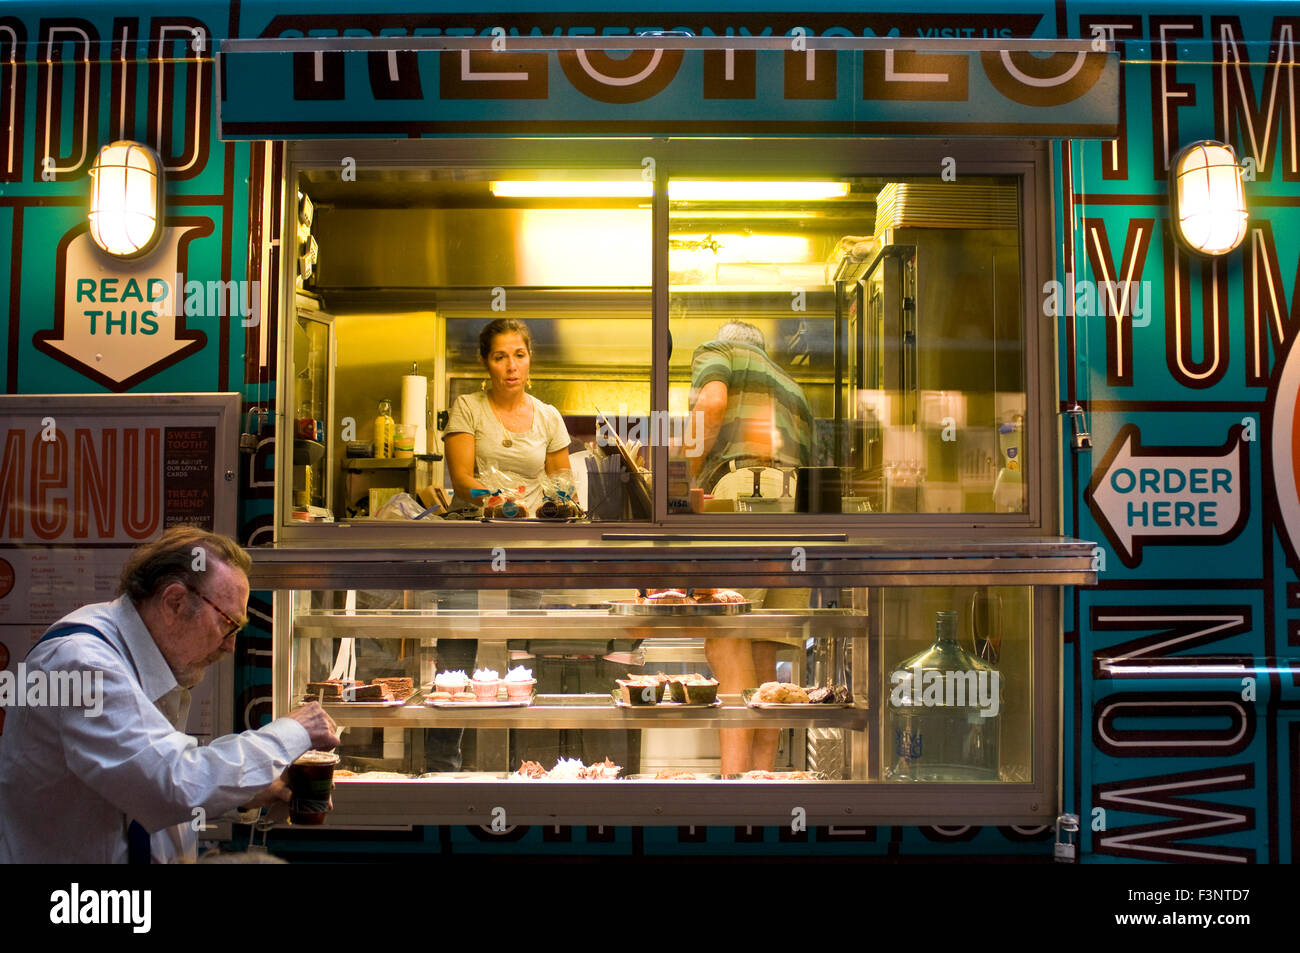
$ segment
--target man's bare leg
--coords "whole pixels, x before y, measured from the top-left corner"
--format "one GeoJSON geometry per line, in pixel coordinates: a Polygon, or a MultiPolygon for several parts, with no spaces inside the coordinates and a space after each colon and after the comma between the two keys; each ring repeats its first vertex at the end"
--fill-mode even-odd
{"type": "MultiPolygon", "coordinates": [[[[752,770],[770,771],[774,769],[779,743],[780,729],[757,729],[752,732],[753,736],[751,751],[752,770]]],[[[751,655],[757,684],[776,679],[776,653],[780,644],[766,641],[753,641],[751,655]]]]}
{"type": "MultiPolygon", "coordinates": [[[[743,689],[757,686],[750,640],[730,638],[706,638],[705,643],[706,656],[714,676],[719,682],[719,692],[725,694],[739,694],[743,689]]],[[[722,774],[737,774],[752,770],[753,760],[752,750],[754,731],[747,729],[719,729],[722,774]]]]}

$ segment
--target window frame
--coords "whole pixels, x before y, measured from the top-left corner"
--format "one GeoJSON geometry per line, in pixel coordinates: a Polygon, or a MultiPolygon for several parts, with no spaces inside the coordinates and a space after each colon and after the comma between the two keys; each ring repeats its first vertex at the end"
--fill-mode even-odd
{"type": "MultiPolygon", "coordinates": [[[[665,541],[724,531],[737,534],[816,533],[903,539],[919,530],[974,537],[1005,536],[1056,537],[1060,535],[1060,434],[1055,323],[1041,315],[1042,287],[1053,275],[1054,231],[1049,142],[1042,140],[928,140],[825,137],[813,139],[638,139],[518,140],[511,139],[315,140],[289,142],[283,167],[278,322],[287,329],[293,320],[295,256],[293,200],[300,171],[307,169],[338,169],[348,156],[361,168],[424,169],[461,167],[563,169],[627,167],[645,169],[650,158],[656,186],[652,203],[651,408],[668,408],[669,222],[667,183],[671,177],[729,177],[742,168],[751,177],[916,176],[955,160],[958,175],[1013,177],[1019,184],[1021,283],[1026,410],[1025,429],[1030,478],[1025,484],[1027,504],[1025,513],[717,514],[668,512],[667,447],[648,448],[654,481],[651,520],[619,523],[494,525],[487,538],[483,526],[439,525],[437,542],[485,543],[516,540],[599,541],[619,532],[661,534],[665,541]]],[[[290,521],[283,488],[291,475],[285,454],[277,454],[274,524],[279,541],[323,541],[344,526],[350,542],[379,544],[400,540],[416,546],[431,539],[427,526],[365,521],[303,524],[290,521]]],[[[279,381],[293,381],[292,350],[281,344],[279,381]]],[[[280,439],[289,437],[289,409],[282,403],[277,414],[280,439]]]]}

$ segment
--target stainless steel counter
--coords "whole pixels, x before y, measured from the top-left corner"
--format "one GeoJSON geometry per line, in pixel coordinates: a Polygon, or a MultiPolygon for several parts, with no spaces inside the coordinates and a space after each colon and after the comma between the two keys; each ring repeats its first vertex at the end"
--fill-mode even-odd
{"type": "Polygon", "coordinates": [[[647,585],[648,579],[658,586],[819,587],[974,585],[1095,585],[1094,544],[1070,538],[1040,537],[994,539],[929,536],[913,539],[852,540],[822,535],[669,535],[646,532],[605,532],[597,539],[539,538],[534,528],[510,527],[521,534],[501,539],[496,524],[469,528],[482,533],[482,546],[467,543],[464,530],[446,538],[444,546],[430,546],[426,535],[408,545],[376,547],[345,545],[342,533],[332,536],[333,545],[299,545],[249,549],[255,565],[250,580],[253,589],[383,589],[633,588],[647,585]]]}

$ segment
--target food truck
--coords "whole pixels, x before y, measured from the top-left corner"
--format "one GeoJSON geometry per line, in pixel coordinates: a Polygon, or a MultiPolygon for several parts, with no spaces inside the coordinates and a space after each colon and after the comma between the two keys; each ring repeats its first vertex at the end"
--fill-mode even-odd
{"type": "Polygon", "coordinates": [[[1004,858],[1093,862],[1291,862],[1300,749],[1297,691],[1300,359],[1290,351],[1300,305],[1300,161],[1295,12],[1277,3],[941,2],[875,12],[856,4],[718,3],[700,11],[637,3],[554,13],[533,2],[469,5],[144,1],[117,5],[25,2],[0,9],[0,235],[9,256],[0,420],[0,666],[14,667],[45,627],[78,604],[112,596],[113,572],[130,545],[184,521],[231,532],[253,555],[251,625],[206,695],[200,737],[256,726],[314,699],[345,729],[327,823],[272,829],[271,849],[288,857],[380,860],[391,852],[1004,858]]]}

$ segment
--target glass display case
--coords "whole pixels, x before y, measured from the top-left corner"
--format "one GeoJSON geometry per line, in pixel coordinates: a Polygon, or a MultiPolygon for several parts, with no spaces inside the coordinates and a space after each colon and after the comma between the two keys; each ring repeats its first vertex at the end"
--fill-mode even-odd
{"type": "Polygon", "coordinates": [[[945,567],[946,579],[917,569],[928,556],[827,546],[804,552],[813,561],[792,572],[787,546],[782,566],[752,547],[655,555],[616,544],[593,564],[572,551],[500,549],[498,572],[480,554],[316,553],[308,564],[258,553],[255,584],[275,587],[275,713],[317,699],[344,729],[333,824],[482,822],[497,807],[518,823],[683,823],[787,821],[795,805],[821,817],[903,821],[1041,822],[1057,813],[1057,583],[1090,575],[1084,546],[1055,543],[1051,554],[989,549],[980,566],[945,567]]]}

